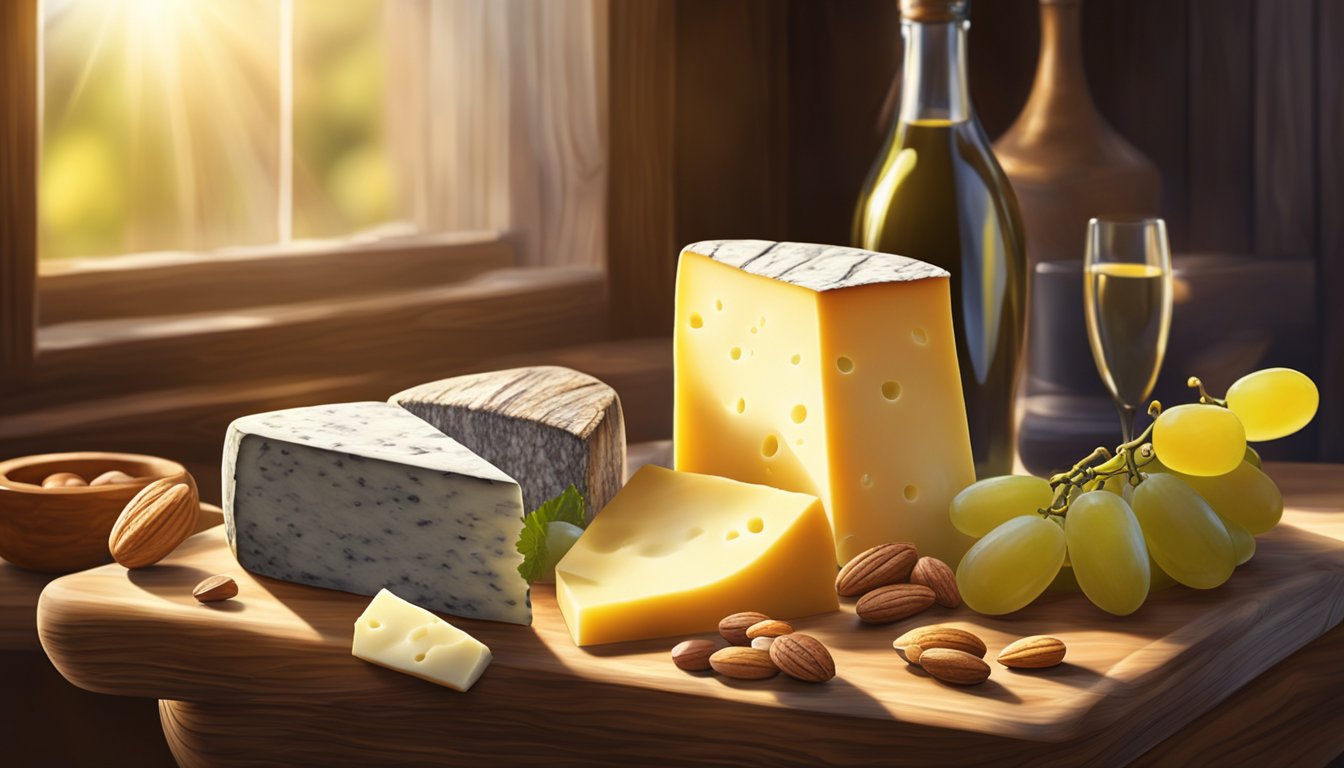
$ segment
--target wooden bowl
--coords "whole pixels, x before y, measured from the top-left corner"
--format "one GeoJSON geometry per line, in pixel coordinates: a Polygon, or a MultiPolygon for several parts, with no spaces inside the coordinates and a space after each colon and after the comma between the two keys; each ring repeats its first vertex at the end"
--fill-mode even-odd
{"type": "Polygon", "coordinates": [[[111,528],[128,501],[150,482],[165,477],[197,486],[185,467],[174,461],[146,455],[103,452],[74,452],[26,456],[0,462],[0,557],[21,568],[50,573],[70,573],[112,561],[107,545],[111,528]],[[89,480],[114,469],[135,478],[129,482],[91,487],[42,487],[43,478],[58,472],[72,472],[89,480]]]}

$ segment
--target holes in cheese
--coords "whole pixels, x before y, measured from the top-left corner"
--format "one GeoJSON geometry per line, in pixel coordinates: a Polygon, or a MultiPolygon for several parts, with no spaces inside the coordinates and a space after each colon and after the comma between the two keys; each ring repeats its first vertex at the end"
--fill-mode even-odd
{"type": "Polygon", "coordinates": [[[918,496],[918,488],[914,485],[906,485],[903,490],[904,497],[909,501],[915,501],[918,496]]]}
{"type": "Polygon", "coordinates": [[[736,401],[735,408],[737,413],[741,414],[745,412],[746,408],[746,402],[744,398],[740,398],[736,401]]]}
{"type": "Polygon", "coordinates": [[[872,546],[892,541],[915,541],[921,551],[949,562],[958,561],[971,542],[951,527],[946,511],[952,497],[974,479],[964,407],[953,339],[949,280],[945,271],[911,259],[840,247],[754,241],[712,241],[687,247],[679,260],[677,284],[678,316],[721,299],[726,307],[703,331],[692,332],[682,324],[674,330],[675,368],[674,467],[819,496],[839,539],[835,558],[842,563],[872,546]],[[778,449],[769,455],[761,449],[766,435],[778,435],[778,449]],[[743,360],[735,363],[724,352],[742,344],[743,360]],[[740,399],[752,406],[743,417],[731,405],[740,399]],[[798,422],[795,406],[806,406],[806,418],[798,422]],[[916,488],[913,500],[904,495],[907,484],[916,488]]]}
{"type": "Polygon", "coordinates": [[[474,638],[422,608],[410,603],[383,589],[378,593],[355,623],[352,653],[357,658],[460,691],[466,691],[477,681],[492,659],[489,649],[474,638]]]}
{"type": "Polygon", "coordinates": [[[715,305],[716,311],[723,311],[724,305],[721,299],[715,299],[715,305]]]}
{"type": "Polygon", "coordinates": [[[689,320],[689,324],[691,328],[698,329],[703,327],[703,317],[698,313],[691,313],[689,320]]]}
{"type": "Polygon", "coordinates": [[[790,414],[791,420],[796,424],[801,424],[807,419],[807,409],[805,405],[799,404],[793,407],[790,414]]]}
{"type": "Polygon", "coordinates": [[[580,646],[713,631],[721,618],[747,606],[783,620],[836,609],[834,547],[825,513],[816,497],[720,478],[647,466],[640,470],[594,521],[556,567],[556,599],[575,642],[580,646]],[[640,548],[669,541],[674,550],[662,559],[636,557],[640,548]],[[687,537],[687,527],[716,532],[711,536],[687,537]]]}
{"type": "Polygon", "coordinates": [[[761,452],[763,457],[772,458],[777,454],[779,449],[779,442],[777,436],[772,434],[767,436],[762,443],[761,452]]]}
{"type": "Polygon", "coordinates": [[[732,347],[730,350],[729,355],[732,360],[740,360],[742,356],[742,351],[740,347],[732,347]]]}

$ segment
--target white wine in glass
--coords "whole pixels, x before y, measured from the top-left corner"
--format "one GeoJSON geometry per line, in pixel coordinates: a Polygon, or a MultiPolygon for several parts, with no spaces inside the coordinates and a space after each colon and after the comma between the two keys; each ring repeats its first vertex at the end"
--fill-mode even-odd
{"type": "Polygon", "coordinates": [[[1089,222],[1084,270],[1085,312],[1090,344],[1097,367],[1120,412],[1124,442],[1132,440],[1134,412],[1151,394],[1161,368],[1168,339],[1172,307],[1172,274],[1167,232],[1162,218],[1094,218],[1089,222]]]}

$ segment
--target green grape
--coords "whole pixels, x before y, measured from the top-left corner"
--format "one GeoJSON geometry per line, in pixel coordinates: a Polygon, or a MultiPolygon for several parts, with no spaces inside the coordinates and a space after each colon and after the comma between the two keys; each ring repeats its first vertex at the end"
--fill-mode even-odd
{"type": "Polygon", "coordinates": [[[1159,591],[1164,590],[1176,585],[1177,583],[1170,575],[1163,571],[1153,558],[1150,551],[1149,556],[1150,586],[1149,595],[1159,591]]]}
{"type": "Polygon", "coordinates": [[[1071,593],[1077,593],[1081,591],[1073,570],[1066,562],[1046,590],[1046,594],[1071,593]]]}
{"type": "Polygon", "coordinates": [[[1303,373],[1287,368],[1271,368],[1253,372],[1239,379],[1228,389],[1226,400],[1228,408],[1238,416],[1245,428],[1246,439],[1258,442],[1277,439],[1295,433],[1312,420],[1319,406],[1319,393],[1313,381],[1303,373]]]}
{"type": "Polygon", "coordinates": [[[1215,477],[1202,477],[1186,475],[1163,468],[1156,470],[1167,472],[1182,480],[1197,492],[1218,516],[1243,528],[1252,535],[1258,535],[1271,529],[1279,522],[1283,511],[1282,495],[1274,482],[1261,470],[1249,462],[1242,462],[1237,468],[1227,474],[1215,477]]]}
{"type": "Polygon", "coordinates": [[[1244,458],[1244,462],[1252,464],[1258,468],[1262,468],[1262,461],[1258,452],[1252,447],[1248,445],[1244,458]]]}
{"type": "Polygon", "coordinates": [[[1011,518],[996,527],[969,549],[957,569],[957,583],[966,606],[982,614],[999,615],[1019,610],[1032,602],[1050,585],[1060,571],[1066,551],[1065,533],[1059,526],[1037,514],[1011,518]]]}
{"type": "Polygon", "coordinates": [[[977,538],[982,537],[1010,518],[1033,514],[1052,505],[1053,492],[1049,482],[1044,479],[1028,475],[1008,475],[989,478],[970,485],[955,496],[950,505],[951,523],[962,533],[977,538]]]}
{"type": "Polygon", "coordinates": [[[1149,557],[1142,530],[1128,504],[1117,494],[1101,491],[1094,491],[1082,495],[1070,506],[1066,519],[1065,532],[1072,569],[1082,590],[1095,605],[1112,614],[1123,616],[1131,614],[1143,604],[1150,590],[1149,557]]]}
{"type": "Polygon", "coordinates": [[[1220,406],[1203,404],[1185,404],[1163,411],[1153,424],[1152,443],[1159,460],[1166,466],[1184,474],[1204,476],[1223,475],[1233,470],[1242,462],[1246,447],[1245,432],[1238,417],[1229,410],[1220,406]]]}
{"type": "Polygon", "coordinates": [[[1224,519],[1222,520],[1232,542],[1236,560],[1236,565],[1239,566],[1247,562],[1254,556],[1256,549],[1256,540],[1248,531],[1237,524],[1224,519]]]}
{"type": "Polygon", "coordinates": [[[584,532],[584,529],[570,523],[562,521],[549,521],[546,527],[546,555],[540,574],[534,581],[538,583],[554,583],[555,567],[584,532]]]}
{"type": "Polygon", "coordinates": [[[1133,510],[1143,531],[1150,552],[1160,568],[1178,582],[1195,588],[1206,589],[1217,587],[1229,578],[1235,567],[1235,553],[1230,537],[1221,521],[1205,501],[1190,486],[1171,474],[1158,473],[1150,475],[1134,491],[1133,510]]]}

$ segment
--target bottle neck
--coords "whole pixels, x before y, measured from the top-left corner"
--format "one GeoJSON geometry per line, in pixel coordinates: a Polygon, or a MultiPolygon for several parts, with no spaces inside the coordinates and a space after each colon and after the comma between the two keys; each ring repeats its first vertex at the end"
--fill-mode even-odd
{"type": "Polygon", "coordinates": [[[963,20],[924,23],[905,19],[902,23],[902,32],[905,43],[904,71],[899,119],[903,122],[922,120],[943,120],[958,122],[969,119],[972,111],[967,87],[966,36],[969,23],[963,20]]]}

